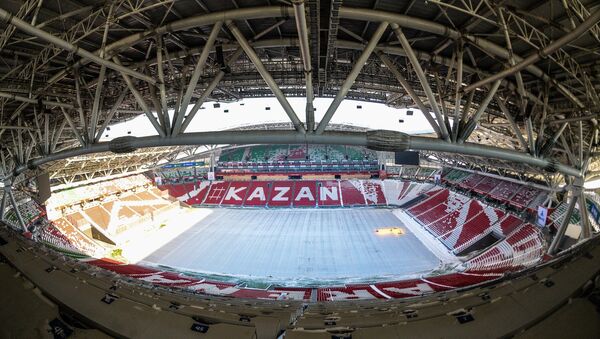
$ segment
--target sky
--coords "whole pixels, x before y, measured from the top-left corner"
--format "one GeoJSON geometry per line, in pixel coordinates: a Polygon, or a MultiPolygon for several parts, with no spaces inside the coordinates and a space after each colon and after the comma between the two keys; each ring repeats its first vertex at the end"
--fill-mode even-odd
{"type": "MultiPolygon", "coordinates": [[[[198,112],[186,131],[191,132],[218,131],[248,125],[277,122],[289,122],[290,120],[279,103],[275,98],[251,98],[229,103],[219,102],[220,108],[213,107],[216,102],[206,102],[198,112]],[[265,110],[268,106],[271,110],[265,110]]],[[[398,109],[389,107],[383,104],[363,102],[351,100],[344,100],[332,118],[330,123],[345,124],[374,129],[383,129],[399,131],[411,134],[431,133],[433,131],[422,113],[418,110],[413,110],[413,116],[407,116],[407,109],[398,109]],[[401,118],[404,122],[400,123],[401,118]]],[[[144,114],[129,121],[112,125],[102,136],[101,141],[108,141],[117,137],[128,135],[141,137],[157,134],[144,114]]],[[[315,110],[315,121],[320,121],[333,99],[329,98],[316,98],[314,102],[315,110]]],[[[288,100],[301,121],[305,122],[305,98],[289,98],[288,100]]],[[[193,107],[189,105],[188,112],[193,107]]]]}

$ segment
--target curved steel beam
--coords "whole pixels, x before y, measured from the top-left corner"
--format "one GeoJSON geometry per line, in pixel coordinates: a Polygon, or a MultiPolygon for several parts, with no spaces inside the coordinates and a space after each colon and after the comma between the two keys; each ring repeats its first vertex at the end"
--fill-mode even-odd
{"type": "Polygon", "coordinates": [[[70,149],[49,155],[45,157],[31,160],[25,165],[20,165],[13,170],[14,177],[30,168],[32,169],[49,162],[83,155],[111,151],[121,153],[134,151],[139,148],[173,146],[217,144],[337,144],[361,146],[376,150],[395,151],[400,151],[408,149],[433,151],[464,154],[524,163],[551,171],[555,171],[575,177],[582,177],[581,172],[577,169],[542,158],[538,158],[525,153],[494,147],[471,143],[457,144],[449,143],[441,139],[412,136],[399,132],[393,131],[379,130],[363,132],[325,132],[320,134],[312,133],[301,134],[296,131],[226,131],[187,133],[168,138],[158,136],[138,137],[121,137],[108,142],[89,144],[85,147],[70,149]]]}

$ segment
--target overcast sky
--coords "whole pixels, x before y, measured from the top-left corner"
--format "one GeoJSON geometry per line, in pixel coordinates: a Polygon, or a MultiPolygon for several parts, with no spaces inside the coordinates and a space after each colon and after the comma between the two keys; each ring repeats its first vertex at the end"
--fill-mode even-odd
{"type": "MultiPolygon", "coordinates": [[[[219,108],[214,107],[215,102],[208,102],[203,105],[204,109],[200,109],[186,131],[187,132],[217,131],[247,125],[275,122],[289,122],[290,120],[279,103],[275,98],[252,98],[230,103],[221,103],[219,108]],[[271,110],[265,110],[268,106],[271,110]]],[[[374,129],[383,129],[399,131],[411,134],[431,133],[433,131],[421,112],[413,109],[413,116],[407,116],[407,110],[391,108],[383,104],[371,103],[349,100],[344,100],[331,120],[332,123],[346,124],[374,129]],[[361,110],[356,106],[362,106],[361,110]],[[401,118],[404,122],[400,123],[401,118]]],[[[111,125],[110,130],[105,132],[101,140],[107,141],[117,137],[128,135],[129,130],[132,136],[145,136],[157,134],[145,115],[141,115],[127,122],[111,125]]],[[[320,121],[333,99],[328,98],[316,98],[314,102],[315,110],[315,121],[320,121]]],[[[305,98],[289,98],[288,100],[301,121],[305,122],[305,98]]],[[[193,107],[188,106],[188,111],[193,107]]]]}

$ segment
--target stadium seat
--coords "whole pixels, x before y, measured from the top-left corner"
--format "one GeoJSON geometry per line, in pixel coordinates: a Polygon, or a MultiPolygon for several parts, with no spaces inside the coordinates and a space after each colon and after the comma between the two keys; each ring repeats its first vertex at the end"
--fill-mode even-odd
{"type": "MultiPolygon", "coordinates": [[[[328,181],[318,181],[317,186],[319,196],[318,205],[321,206],[342,206],[343,192],[340,188],[340,184],[345,181],[330,180],[328,181]]],[[[364,205],[364,199],[363,202],[364,205]]]]}
{"type": "Polygon", "coordinates": [[[216,181],[211,183],[211,185],[203,204],[212,205],[219,205],[224,198],[227,192],[230,182],[216,181]]]}
{"type": "Polygon", "coordinates": [[[246,197],[247,191],[248,193],[249,182],[231,182],[227,189],[227,190],[221,203],[222,206],[242,206],[246,197]]]}
{"type": "Polygon", "coordinates": [[[315,207],[318,198],[316,181],[296,181],[294,184],[294,193],[293,207],[315,207]]]}
{"type": "Polygon", "coordinates": [[[365,196],[362,192],[362,184],[360,180],[341,180],[339,183],[343,206],[366,206],[365,196]]]}
{"type": "Polygon", "coordinates": [[[293,199],[295,195],[294,188],[294,181],[275,181],[271,183],[271,188],[269,196],[268,205],[270,207],[291,207],[293,199]]]}

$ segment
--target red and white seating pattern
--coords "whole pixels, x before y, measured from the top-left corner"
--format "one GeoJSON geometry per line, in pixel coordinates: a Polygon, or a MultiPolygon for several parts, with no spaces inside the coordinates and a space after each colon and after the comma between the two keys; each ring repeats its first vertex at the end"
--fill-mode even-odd
{"type": "MultiPolygon", "coordinates": [[[[504,215],[504,212],[493,207],[485,206],[477,201],[476,203],[480,205],[482,209],[474,216],[469,219],[463,224],[458,224],[455,229],[443,235],[440,239],[448,248],[453,249],[453,253],[459,253],[487,235],[492,232],[492,226],[496,224],[504,215]]],[[[471,209],[470,213],[479,210],[477,209],[471,209]]]]}
{"type": "Polygon", "coordinates": [[[514,215],[510,214],[506,214],[499,222],[493,225],[493,231],[499,236],[506,236],[510,234],[522,224],[523,224],[523,220],[522,220],[514,215]]]}
{"type": "Polygon", "coordinates": [[[249,189],[246,198],[243,202],[244,206],[265,206],[266,202],[269,198],[270,189],[269,182],[261,181],[254,181],[249,184],[249,189]]]}
{"type": "MultiPolygon", "coordinates": [[[[545,199],[546,193],[542,195],[540,190],[536,188],[528,186],[521,186],[518,192],[514,195],[510,201],[510,203],[518,208],[525,208],[531,205],[534,200],[545,199]]],[[[541,204],[544,201],[540,201],[541,204]]]]}
{"type": "MultiPolygon", "coordinates": [[[[234,181],[230,182],[220,181],[209,182],[205,181],[194,184],[172,185],[164,185],[159,187],[167,191],[179,200],[191,205],[226,206],[275,207],[355,206],[376,205],[387,205],[386,194],[392,196],[397,193],[387,193],[384,189],[384,181],[378,180],[299,180],[295,181],[234,181]]],[[[411,196],[415,196],[424,189],[414,189],[411,196]]]]}
{"type": "Polygon", "coordinates": [[[295,197],[293,201],[293,206],[298,207],[316,207],[316,201],[315,197],[317,196],[317,187],[316,182],[312,181],[302,181],[294,183],[294,187],[295,197]]]}
{"type": "MultiPolygon", "coordinates": [[[[65,218],[61,218],[51,222],[51,226],[47,226],[50,228],[55,228],[60,234],[59,241],[68,240],[68,248],[64,248],[72,251],[74,247],[78,252],[82,252],[88,255],[94,256],[95,255],[101,255],[103,249],[74,226],[65,218]]],[[[58,234],[53,230],[46,234],[54,236],[58,234]]],[[[59,245],[46,237],[46,240],[52,242],[55,246],[59,245]]]]}
{"type": "Polygon", "coordinates": [[[436,186],[424,193],[427,197],[426,199],[411,207],[407,210],[415,217],[423,213],[427,212],[430,208],[435,207],[443,203],[447,200],[450,195],[450,190],[442,188],[436,186]]]}
{"type": "Polygon", "coordinates": [[[498,273],[476,273],[463,272],[459,273],[453,273],[445,275],[398,281],[386,282],[371,284],[365,284],[347,285],[339,287],[326,287],[318,289],[317,301],[331,301],[365,299],[388,299],[417,297],[431,293],[466,287],[494,280],[500,278],[502,275],[498,273]]]}
{"type": "Polygon", "coordinates": [[[507,234],[523,222],[513,216],[505,216],[504,212],[458,193],[441,190],[435,188],[427,192],[431,197],[407,209],[419,223],[447,247],[455,253],[459,253],[492,232],[502,236],[507,234]]]}
{"type": "Polygon", "coordinates": [[[411,181],[395,180],[384,180],[383,182],[385,197],[389,205],[401,206],[416,198],[433,187],[433,184],[425,183],[419,183],[411,181]]]}
{"type": "Polygon", "coordinates": [[[485,177],[481,175],[475,173],[458,183],[458,186],[463,188],[466,189],[472,189],[478,185],[485,177]]]}
{"type": "Polygon", "coordinates": [[[477,185],[473,187],[473,190],[478,193],[487,196],[489,196],[491,191],[501,182],[501,180],[496,178],[485,176],[483,176],[483,178],[477,185]]]}
{"type": "Polygon", "coordinates": [[[82,253],[82,250],[77,247],[70,238],[67,237],[67,235],[63,234],[52,225],[48,225],[39,232],[37,236],[40,241],[58,249],[63,250],[74,253],[82,253]]]}
{"type": "Polygon", "coordinates": [[[216,181],[211,184],[207,194],[202,204],[211,205],[219,205],[224,198],[227,193],[228,187],[229,189],[230,182],[216,181]]]}
{"type": "Polygon", "coordinates": [[[473,191],[500,201],[503,203],[508,203],[517,208],[527,208],[536,209],[538,205],[543,204],[549,194],[538,188],[484,175],[477,173],[470,173],[457,169],[451,169],[446,175],[443,180],[447,181],[463,189],[473,191]]]}
{"type": "MultiPolygon", "coordinates": [[[[358,180],[349,181],[348,180],[338,181],[340,189],[341,194],[343,201],[340,205],[347,206],[363,206],[367,204],[365,198],[361,192],[361,185],[358,180]]],[[[333,186],[333,181],[329,185],[333,186]]]]}
{"type": "Polygon", "coordinates": [[[382,181],[378,180],[360,180],[360,190],[363,196],[365,197],[365,201],[367,205],[387,205],[386,201],[382,186],[382,181]]]}
{"type": "Polygon", "coordinates": [[[516,183],[505,181],[500,181],[492,191],[490,191],[489,196],[503,202],[509,202],[511,199],[519,189],[520,185],[516,183]]]}
{"type": "Polygon", "coordinates": [[[545,244],[538,229],[534,226],[530,224],[526,224],[512,232],[509,236],[481,254],[471,259],[465,263],[465,267],[471,272],[502,271],[511,271],[530,266],[542,260],[545,250],[545,244]]]}
{"type": "MultiPolygon", "coordinates": [[[[276,184],[274,183],[271,187],[269,198],[267,202],[268,206],[275,207],[288,207],[293,205],[293,201],[297,198],[294,193],[294,181],[281,181],[276,184]]],[[[314,197],[311,198],[314,200],[314,197]]]]}
{"type": "Polygon", "coordinates": [[[281,287],[272,290],[245,288],[239,287],[235,284],[231,283],[194,278],[175,273],[142,266],[125,264],[109,259],[94,259],[85,261],[89,264],[108,270],[124,276],[138,279],[146,282],[169,287],[173,287],[185,289],[200,293],[241,298],[284,300],[286,299],[295,300],[310,300],[310,289],[306,288],[289,288],[281,287]]]}

